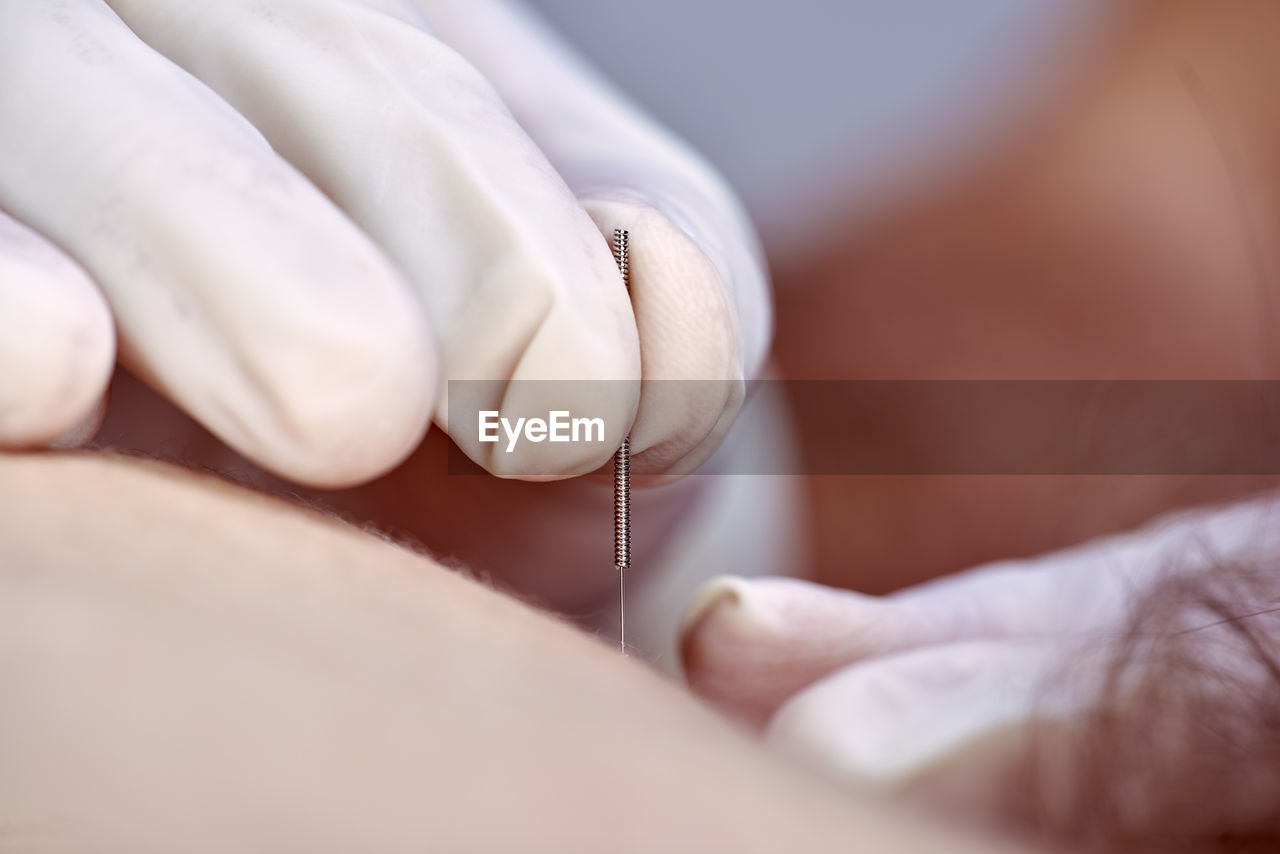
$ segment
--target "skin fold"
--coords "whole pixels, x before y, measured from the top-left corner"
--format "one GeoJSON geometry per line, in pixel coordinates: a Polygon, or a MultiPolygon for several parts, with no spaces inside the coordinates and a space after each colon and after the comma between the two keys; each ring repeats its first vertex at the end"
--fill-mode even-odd
{"type": "MultiPolygon", "coordinates": [[[[237,454],[163,398],[126,372],[118,372],[112,383],[112,401],[94,448],[153,457],[188,467],[217,472],[256,489],[385,532],[400,541],[421,544],[450,563],[462,563],[482,577],[493,578],[550,610],[586,618],[616,596],[616,577],[612,572],[612,479],[610,474],[538,483],[473,474],[450,474],[450,440],[440,431],[431,431],[401,466],[368,484],[337,491],[305,489],[268,473],[237,454]]],[[[705,478],[690,477],[655,488],[638,488],[633,491],[633,511],[646,522],[636,528],[633,547],[638,569],[642,573],[710,486],[705,478]]]]}
{"type": "Polygon", "coordinates": [[[803,775],[767,755],[657,675],[565,625],[389,542],[234,486],[153,463],[95,455],[0,456],[0,680],[6,687],[0,710],[0,849],[28,852],[401,851],[834,851],[839,850],[997,852],[999,845],[939,829],[803,775]]]}

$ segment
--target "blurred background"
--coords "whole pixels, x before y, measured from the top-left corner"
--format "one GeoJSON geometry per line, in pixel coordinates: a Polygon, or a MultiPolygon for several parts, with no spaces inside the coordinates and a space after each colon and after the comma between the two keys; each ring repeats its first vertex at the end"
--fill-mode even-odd
{"type": "Polygon", "coordinates": [[[1114,27],[1118,4],[1109,0],[703,0],[651,0],[629,3],[602,3],[597,0],[529,0],[628,94],[715,162],[741,195],[779,263],[811,249],[811,237],[829,216],[869,216],[944,173],[980,155],[1054,94],[1114,27]]]}
{"type": "MultiPolygon", "coordinates": [[[[1271,95],[1280,7],[1269,0],[828,0],[657,0],[628,4],[570,0],[529,0],[624,90],[706,155],[733,183],[760,229],[773,269],[777,312],[774,367],[786,379],[889,380],[1244,380],[1280,378],[1280,303],[1268,295],[1280,285],[1280,191],[1280,106],[1271,95]]],[[[1133,526],[1172,508],[1226,498],[1267,486],[1267,477],[1203,475],[1108,475],[822,476],[806,478],[812,562],[794,569],[830,584],[878,593],[993,560],[1045,552],[1133,526]]],[[[801,449],[814,472],[831,440],[868,447],[924,428],[939,460],[964,450],[940,418],[857,427],[836,437],[796,409],[801,449]]],[[[1075,440],[1098,443],[1099,430],[1085,427],[1075,440]]]]}

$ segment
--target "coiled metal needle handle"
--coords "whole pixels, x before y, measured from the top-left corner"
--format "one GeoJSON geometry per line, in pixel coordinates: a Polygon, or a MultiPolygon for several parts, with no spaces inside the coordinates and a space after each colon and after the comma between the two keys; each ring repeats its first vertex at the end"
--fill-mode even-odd
{"type": "Polygon", "coordinates": [[[614,467],[614,530],[615,566],[620,570],[630,567],[630,453],[629,436],[624,438],[615,456],[614,467]]]}
{"type": "MultiPolygon", "coordinates": [[[[631,566],[630,555],[631,524],[630,503],[630,438],[626,434],[615,456],[614,467],[614,539],[615,565],[619,573],[619,640],[621,648],[625,653],[625,569],[631,566]]],[[[629,233],[623,229],[615,229],[613,240],[613,253],[625,286],[629,289],[629,233]]]]}

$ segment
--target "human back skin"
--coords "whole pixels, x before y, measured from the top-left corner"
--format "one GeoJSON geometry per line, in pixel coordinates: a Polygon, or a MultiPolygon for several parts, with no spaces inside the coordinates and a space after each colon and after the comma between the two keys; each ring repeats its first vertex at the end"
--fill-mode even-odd
{"type": "Polygon", "coordinates": [[[237,487],[150,462],[103,455],[0,455],[0,685],[0,849],[29,852],[380,851],[756,851],[899,850],[998,851],[988,840],[967,841],[810,779],[771,758],[660,677],[562,623],[384,540],[237,487]]]}

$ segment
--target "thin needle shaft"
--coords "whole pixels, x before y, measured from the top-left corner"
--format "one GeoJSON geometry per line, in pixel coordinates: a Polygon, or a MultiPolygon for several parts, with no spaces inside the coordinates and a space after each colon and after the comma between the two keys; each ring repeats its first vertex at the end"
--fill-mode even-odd
{"type": "MultiPolygon", "coordinates": [[[[623,440],[615,456],[614,471],[615,478],[614,499],[614,535],[615,563],[619,576],[619,640],[622,651],[626,653],[625,626],[625,571],[630,565],[630,438],[628,434],[623,440]]],[[[625,286],[629,288],[629,233],[621,228],[614,231],[613,252],[625,286]]]]}

